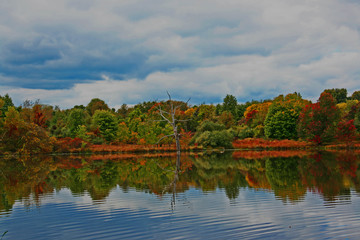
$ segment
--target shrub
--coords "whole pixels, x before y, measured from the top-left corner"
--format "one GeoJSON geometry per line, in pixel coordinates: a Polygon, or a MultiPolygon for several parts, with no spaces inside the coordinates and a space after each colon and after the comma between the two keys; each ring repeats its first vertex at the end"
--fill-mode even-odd
{"type": "Polygon", "coordinates": [[[217,147],[232,148],[232,141],[233,137],[232,136],[228,131],[225,130],[217,131],[218,130],[210,132],[211,131],[206,131],[202,133],[201,133],[199,137],[195,139],[195,143],[196,143],[205,147],[211,147],[215,148],[217,147]]]}
{"type": "Polygon", "coordinates": [[[251,138],[254,137],[254,133],[253,129],[245,125],[237,127],[234,131],[233,129],[234,134],[234,138],[235,137],[239,139],[251,138]]]}

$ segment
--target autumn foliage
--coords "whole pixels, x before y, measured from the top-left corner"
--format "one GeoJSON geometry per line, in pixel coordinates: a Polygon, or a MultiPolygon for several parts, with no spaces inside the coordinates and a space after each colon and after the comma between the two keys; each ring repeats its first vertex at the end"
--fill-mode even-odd
{"type": "Polygon", "coordinates": [[[344,98],[344,89],[330,89],[323,92],[316,103],[303,99],[299,93],[293,93],[276,97],[272,100],[254,101],[239,104],[234,96],[228,94],[221,105],[203,104],[191,106],[186,102],[172,100],[143,102],[131,107],[123,104],[119,110],[111,109],[102,99],[93,98],[87,106],[82,105],[63,110],[57,107],[27,101],[21,106],[15,108],[9,95],[0,98],[0,152],[27,154],[58,152],[80,152],[93,151],[97,152],[162,151],[173,151],[174,144],[173,129],[171,125],[160,116],[160,109],[165,115],[171,109],[170,105],[177,106],[174,110],[177,130],[180,134],[180,145],[183,150],[197,150],[207,148],[247,148],[251,149],[276,148],[285,149],[306,148],[324,145],[333,145],[357,148],[360,124],[360,104],[355,97],[344,98]]]}
{"type": "Polygon", "coordinates": [[[354,120],[352,119],[347,121],[346,120],[344,121],[339,122],[338,126],[337,127],[336,138],[342,143],[344,143],[349,146],[350,145],[354,143],[354,142],[357,138],[356,128],[354,124],[354,120]]]}
{"type": "Polygon", "coordinates": [[[280,149],[303,149],[311,147],[312,145],[311,143],[303,141],[287,140],[267,140],[259,138],[249,138],[247,139],[239,140],[235,140],[233,143],[234,148],[237,149],[267,149],[271,148],[280,149]]]}
{"type": "Polygon", "coordinates": [[[336,132],[336,127],[340,118],[340,112],[336,105],[335,101],[331,94],[323,91],[317,103],[306,105],[300,114],[299,118],[298,131],[300,137],[314,142],[319,145],[325,143],[331,142],[336,132]]]}

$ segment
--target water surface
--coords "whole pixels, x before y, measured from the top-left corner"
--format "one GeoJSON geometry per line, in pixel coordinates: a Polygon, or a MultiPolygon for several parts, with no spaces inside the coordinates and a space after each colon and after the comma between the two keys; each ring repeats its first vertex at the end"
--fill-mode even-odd
{"type": "Polygon", "coordinates": [[[220,154],[182,156],[180,168],[177,172],[175,157],[122,155],[100,156],[36,157],[29,159],[0,159],[0,236],[3,232],[8,231],[3,239],[207,239],[237,239],[241,238],[254,239],[276,239],[280,238],[303,239],[317,239],[336,238],[359,239],[360,215],[360,172],[358,168],[360,161],[360,156],[353,152],[318,153],[306,152],[231,152],[220,154]]]}

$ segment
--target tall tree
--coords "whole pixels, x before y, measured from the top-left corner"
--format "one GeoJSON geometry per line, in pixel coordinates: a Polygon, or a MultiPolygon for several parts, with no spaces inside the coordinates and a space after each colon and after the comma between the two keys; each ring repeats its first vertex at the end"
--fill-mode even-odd
{"type": "Polygon", "coordinates": [[[235,96],[231,95],[228,94],[223,100],[223,102],[222,111],[226,111],[230,112],[233,116],[236,116],[237,100],[235,96]]]}

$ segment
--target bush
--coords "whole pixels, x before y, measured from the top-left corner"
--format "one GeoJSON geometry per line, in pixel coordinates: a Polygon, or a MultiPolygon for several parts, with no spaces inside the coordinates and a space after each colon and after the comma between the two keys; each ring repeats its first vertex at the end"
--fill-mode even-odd
{"type": "Polygon", "coordinates": [[[216,131],[218,130],[210,132],[211,131],[206,131],[200,134],[200,136],[195,139],[195,143],[196,143],[205,147],[211,147],[215,148],[220,147],[228,148],[232,148],[232,144],[233,136],[227,131],[226,130],[216,131]]]}
{"type": "Polygon", "coordinates": [[[245,125],[237,127],[234,131],[233,129],[234,138],[235,137],[239,139],[251,138],[254,137],[254,133],[253,129],[248,126],[245,125]]]}
{"type": "MultiPolygon", "coordinates": [[[[192,139],[191,139],[189,144],[193,144],[198,143],[197,140],[202,135],[202,138],[206,138],[204,137],[208,135],[206,134],[202,134],[206,132],[220,131],[225,130],[225,126],[223,124],[215,123],[211,121],[207,120],[203,121],[199,127],[198,127],[196,132],[192,139]]],[[[203,146],[205,146],[204,144],[203,146]]]]}

